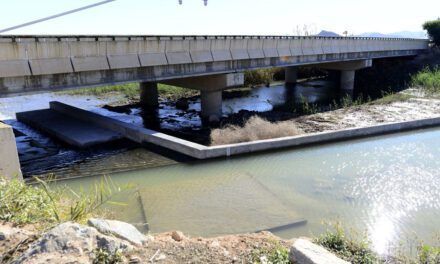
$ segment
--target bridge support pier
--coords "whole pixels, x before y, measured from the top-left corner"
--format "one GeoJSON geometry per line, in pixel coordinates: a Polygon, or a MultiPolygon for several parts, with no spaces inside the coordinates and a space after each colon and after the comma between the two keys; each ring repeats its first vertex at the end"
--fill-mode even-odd
{"type": "Polygon", "coordinates": [[[12,127],[9,126],[0,122],[0,177],[6,177],[6,179],[12,179],[14,176],[21,180],[22,179],[22,175],[16,145],[15,138],[12,127]]]}
{"type": "Polygon", "coordinates": [[[286,67],[285,70],[285,83],[288,84],[295,84],[297,81],[297,76],[298,68],[294,66],[290,66],[292,67],[286,67]]]}
{"type": "Polygon", "coordinates": [[[206,91],[202,90],[201,93],[201,113],[202,119],[212,122],[218,121],[221,118],[222,114],[222,91],[206,91]]]}
{"type": "Polygon", "coordinates": [[[331,70],[338,70],[341,72],[340,77],[340,86],[341,90],[349,95],[353,95],[354,90],[355,72],[357,70],[373,66],[371,58],[366,60],[358,60],[343,62],[339,62],[322,64],[321,68],[331,70]]]}
{"type": "Polygon", "coordinates": [[[158,107],[159,104],[158,99],[158,90],[157,83],[153,82],[141,82],[140,85],[140,103],[142,107],[150,109],[154,109],[158,107]]]}
{"type": "Polygon", "coordinates": [[[198,90],[201,92],[201,117],[206,121],[214,122],[222,117],[222,91],[231,88],[243,85],[244,83],[244,73],[229,73],[227,74],[223,74],[200,76],[169,80],[163,81],[163,83],[198,90]]]}
{"type": "Polygon", "coordinates": [[[342,91],[347,93],[348,94],[353,94],[354,88],[355,74],[355,70],[343,70],[341,71],[340,80],[340,87],[342,91]]]}

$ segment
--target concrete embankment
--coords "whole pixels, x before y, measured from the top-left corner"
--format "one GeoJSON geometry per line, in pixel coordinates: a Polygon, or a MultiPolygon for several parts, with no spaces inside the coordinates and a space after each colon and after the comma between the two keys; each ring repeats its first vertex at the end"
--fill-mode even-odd
{"type": "Polygon", "coordinates": [[[304,135],[263,140],[241,143],[217,146],[206,146],[198,144],[148,129],[130,124],[71,106],[57,102],[51,102],[50,107],[54,110],[66,115],[75,117],[84,121],[89,122],[121,134],[125,137],[140,143],[150,143],[199,159],[204,159],[230,156],[235,155],[293,147],[300,147],[315,144],[348,140],[357,138],[381,135],[389,133],[395,133],[410,130],[436,126],[440,125],[440,117],[400,122],[388,123],[366,127],[345,129],[337,131],[321,132],[304,135]]]}

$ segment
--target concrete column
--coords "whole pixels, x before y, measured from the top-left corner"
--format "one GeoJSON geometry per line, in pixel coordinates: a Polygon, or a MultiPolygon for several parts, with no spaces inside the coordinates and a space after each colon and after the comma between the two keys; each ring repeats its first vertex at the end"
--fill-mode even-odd
{"type": "Polygon", "coordinates": [[[155,108],[159,105],[158,100],[158,92],[157,83],[153,82],[141,82],[140,85],[140,103],[142,107],[154,109],[155,108]]]}
{"type": "Polygon", "coordinates": [[[222,91],[210,91],[202,90],[201,93],[201,114],[203,119],[210,121],[214,121],[219,120],[222,115],[222,91]]]}
{"type": "Polygon", "coordinates": [[[297,67],[286,67],[285,70],[285,83],[288,84],[295,84],[297,81],[297,71],[298,71],[297,67]]]}
{"type": "Polygon", "coordinates": [[[15,177],[22,180],[22,175],[19,161],[15,138],[12,128],[9,126],[0,122],[0,177],[5,177],[8,179],[15,177]]]}
{"type": "Polygon", "coordinates": [[[343,70],[341,71],[340,84],[341,90],[348,92],[353,93],[354,88],[355,74],[355,70],[343,70]]]}

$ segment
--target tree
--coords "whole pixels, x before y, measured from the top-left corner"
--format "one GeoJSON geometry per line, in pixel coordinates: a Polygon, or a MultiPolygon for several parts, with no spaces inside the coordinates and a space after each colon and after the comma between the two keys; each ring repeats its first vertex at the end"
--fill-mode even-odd
{"type": "Polygon", "coordinates": [[[433,41],[434,45],[440,47],[440,17],[439,19],[425,22],[423,25],[423,28],[427,31],[429,35],[431,40],[433,41]]]}

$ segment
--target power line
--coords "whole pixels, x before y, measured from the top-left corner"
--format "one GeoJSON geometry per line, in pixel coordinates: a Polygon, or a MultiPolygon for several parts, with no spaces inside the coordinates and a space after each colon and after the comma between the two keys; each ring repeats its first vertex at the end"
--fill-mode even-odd
{"type": "Polygon", "coordinates": [[[20,28],[31,25],[49,20],[63,16],[74,13],[91,8],[105,4],[112,2],[117,0],[105,0],[107,1],[103,1],[93,4],[89,5],[75,9],[64,12],[47,17],[39,19],[25,23],[11,27],[0,30],[0,33],[2,33],[20,28]]]}

